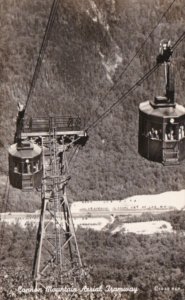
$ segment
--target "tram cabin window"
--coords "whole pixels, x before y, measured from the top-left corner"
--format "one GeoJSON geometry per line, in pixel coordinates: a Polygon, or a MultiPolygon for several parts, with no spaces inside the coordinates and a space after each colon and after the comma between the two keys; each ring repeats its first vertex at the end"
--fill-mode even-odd
{"type": "Polygon", "coordinates": [[[174,140],[178,140],[179,138],[179,133],[178,128],[176,124],[172,125],[173,124],[167,124],[165,134],[165,140],[174,141],[174,140]]]}
{"type": "Polygon", "coordinates": [[[33,165],[33,172],[38,172],[39,170],[39,162],[37,161],[38,162],[34,162],[33,165]]]}
{"type": "Polygon", "coordinates": [[[184,125],[180,125],[178,133],[179,137],[179,140],[183,138],[184,138],[185,134],[184,127],[184,125]]]}
{"type": "Polygon", "coordinates": [[[23,173],[26,174],[30,174],[31,172],[31,164],[29,160],[30,159],[26,159],[23,164],[23,173]]]}
{"type": "Polygon", "coordinates": [[[147,136],[147,120],[143,118],[141,121],[141,129],[142,135],[147,136]]]}
{"type": "Polygon", "coordinates": [[[15,173],[19,173],[18,166],[17,162],[16,164],[15,162],[14,171],[15,173]]]}
{"type": "Polygon", "coordinates": [[[13,169],[15,173],[22,173],[21,162],[14,162],[14,166],[13,169]]]}
{"type": "Polygon", "coordinates": [[[151,139],[162,140],[162,133],[161,124],[150,124],[150,128],[147,134],[147,136],[151,139]]]}

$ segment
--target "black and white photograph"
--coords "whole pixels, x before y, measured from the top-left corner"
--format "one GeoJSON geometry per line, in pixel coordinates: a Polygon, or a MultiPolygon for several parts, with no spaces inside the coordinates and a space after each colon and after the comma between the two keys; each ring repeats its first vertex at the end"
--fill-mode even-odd
{"type": "Polygon", "coordinates": [[[185,15],[185,0],[0,0],[0,231],[0,300],[185,300],[185,15]]]}

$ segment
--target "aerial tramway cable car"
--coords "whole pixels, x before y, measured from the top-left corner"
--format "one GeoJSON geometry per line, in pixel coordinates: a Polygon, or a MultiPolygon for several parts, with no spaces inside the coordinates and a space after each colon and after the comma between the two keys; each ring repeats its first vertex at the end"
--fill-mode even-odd
{"type": "Polygon", "coordinates": [[[33,141],[29,140],[22,140],[21,135],[23,128],[24,115],[25,111],[24,106],[18,102],[18,113],[16,127],[16,131],[14,139],[14,143],[9,148],[9,175],[10,183],[13,187],[27,191],[36,188],[40,187],[41,183],[42,175],[42,148],[33,141]]]}
{"type": "Polygon", "coordinates": [[[161,162],[165,165],[170,165],[179,164],[185,157],[185,107],[176,103],[175,100],[174,75],[173,64],[171,60],[172,50],[170,41],[162,40],[160,44],[160,49],[159,54],[157,57],[157,63],[161,64],[165,69],[165,95],[155,97],[153,101],[142,102],[139,106],[139,133],[138,150],[140,155],[151,161],[161,162]]]}
{"type": "Polygon", "coordinates": [[[16,143],[10,146],[9,151],[9,174],[10,184],[15,187],[20,189],[27,190],[32,190],[33,188],[37,188],[41,185],[42,171],[42,152],[41,147],[34,143],[27,141],[23,141],[20,146],[16,143]]]}
{"type": "MultiPolygon", "coordinates": [[[[80,117],[65,117],[61,116],[32,118],[28,119],[24,119],[24,107],[19,104],[18,107],[18,112],[14,144],[11,145],[9,149],[9,175],[10,183],[13,187],[27,191],[32,190],[41,186],[43,175],[43,158],[42,151],[43,153],[42,137],[46,137],[50,140],[51,131],[54,129],[57,136],[57,142],[65,147],[65,143],[73,142],[78,144],[84,146],[88,138],[87,134],[81,129],[82,126],[80,117]]],[[[48,155],[50,152],[50,145],[48,148],[48,155]]],[[[57,156],[61,156],[59,152],[57,156]]]]}
{"type": "MultiPolygon", "coordinates": [[[[175,102],[174,76],[173,65],[171,59],[172,52],[171,42],[166,40],[161,40],[159,54],[157,57],[157,64],[164,65],[165,71],[165,95],[157,96],[151,101],[142,102],[139,107],[139,135],[138,150],[141,155],[149,160],[163,163],[165,165],[179,164],[181,160],[185,159],[185,108],[175,102]]],[[[24,119],[25,109],[23,105],[19,104],[14,144],[9,147],[9,175],[11,186],[25,190],[31,190],[40,186],[43,174],[42,149],[41,140],[37,141],[39,136],[43,136],[48,134],[53,125],[57,131],[57,135],[59,140],[61,135],[65,144],[65,136],[64,132],[66,131],[67,136],[71,136],[75,139],[75,130],[81,138],[76,140],[83,146],[86,142],[88,138],[87,134],[81,131],[81,118],[75,118],[67,117],[32,118],[26,123],[24,119]]]]}

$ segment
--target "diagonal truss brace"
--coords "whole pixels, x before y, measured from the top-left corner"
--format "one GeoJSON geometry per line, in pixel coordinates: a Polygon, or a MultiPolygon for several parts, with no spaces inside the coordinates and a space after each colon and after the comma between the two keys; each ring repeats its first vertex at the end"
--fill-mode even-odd
{"type": "Polygon", "coordinates": [[[38,229],[34,261],[33,270],[33,279],[35,288],[39,287],[46,288],[46,286],[51,285],[57,287],[63,286],[67,284],[73,285],[80,281],[84,273],[78,246],[72,217],[68,200],[66,188],[70,177],[68,173],[68,165],[66,152],[70,150],[80,138],[78,136],[74,141],[69,138],[66,144],[66,133],[64,136],[60,135],[60,144],[58,141],[58,137],[54,128],[51,129],[49,136],[42,136],[43,164],[43,177],[41,191],[41,198],[42,202],[40,218],[38,229]]]}

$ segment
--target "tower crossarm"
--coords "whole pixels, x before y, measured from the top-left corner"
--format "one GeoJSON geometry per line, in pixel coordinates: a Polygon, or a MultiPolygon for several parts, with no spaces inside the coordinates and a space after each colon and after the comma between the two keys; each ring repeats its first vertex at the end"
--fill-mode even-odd
{"type": "Polygon", "coordinates": [[[21,134],[21,138],[42,137],[48,137],[50,136],[50,132],[54,127],[55,129],[55,136],[59,137],[62,136],[72,137],[77,138],[84,137],[88,136],[84,129],[84,125],[79,117],[77,117],[53,116],[55,117],[48,117],[24,119],[23,126],[21,134]]]}

